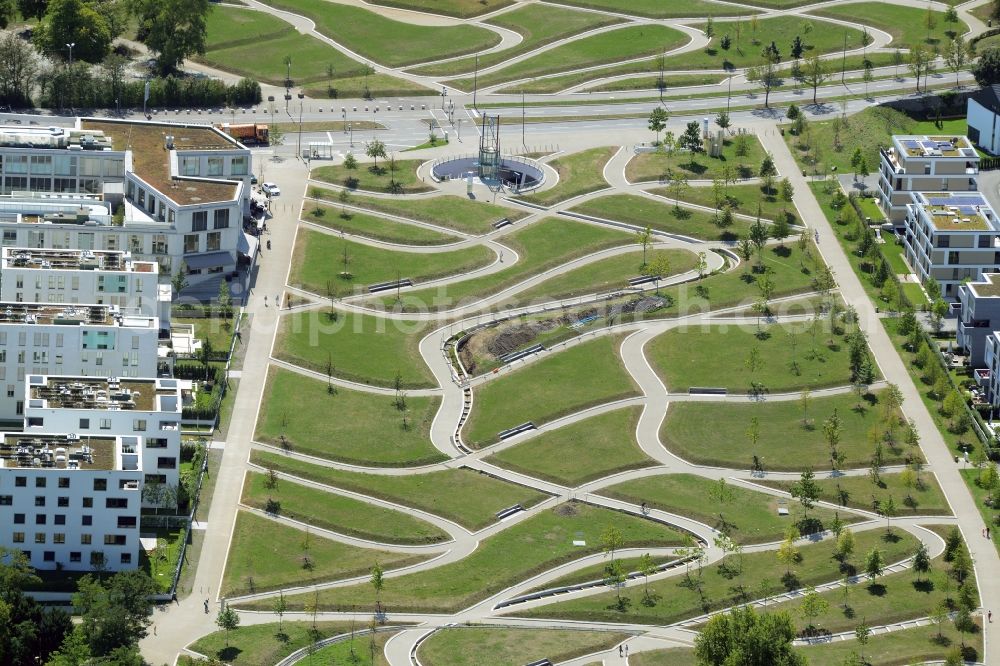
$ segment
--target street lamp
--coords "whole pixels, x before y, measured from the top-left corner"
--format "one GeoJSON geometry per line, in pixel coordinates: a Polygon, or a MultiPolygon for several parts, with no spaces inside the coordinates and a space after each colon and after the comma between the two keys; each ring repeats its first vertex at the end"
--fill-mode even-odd
{"type": "Polygon", "coordinates": [[[300,102],[299,127],[297,146],[297,152],[300,156],[301,154],[302,129],[303,130],[302,122],[304,99],[304,94],[301,90],[297,95],[300,102]]]}
{"type": "Polygon", "coordinates": [[[445,109],[445,98],[447,95],[447,88],[446,86],[442,86],[441,97],[442,95],[442,105],[441,107],[443,112],[445,109]]]}
{"type": "Polygon", "coordinates": [[[73,61],[73,49],[75,46],[75,42],[65,44],[69,51],[69,66],[72,67],[73,61]]]}
{"type": "Polygon", "coordinates": [[[350,141],[350,147],[353,148],[353,133],[352,124],[348,122],[347,129],[349,133],[350,141]]]}
{"type": "Polygon", "coordinates": [[[378,107],[373,107],[373,113],[372,140],[374,141],[376,137],[376,123],[375,119],[378,111],[378,107]]]}
{"type": "Polygon", "coordinates": [[[342,108],[342,117],[344,124],[345,128],[344,130],[346,134],[347,132],[347,128],[346,124],[347,118],[347,113],[346,108],[342,108]]]}
{"type": "Polygon", "coordinates": [[[74,104],[74,97],[75,85],[72,78],[73,50],[76,42],[66,43],[66,46],[69,51],[69,64],[68,62],[69,73],[70,101],[70,109],[72,110],[74,104]]]}

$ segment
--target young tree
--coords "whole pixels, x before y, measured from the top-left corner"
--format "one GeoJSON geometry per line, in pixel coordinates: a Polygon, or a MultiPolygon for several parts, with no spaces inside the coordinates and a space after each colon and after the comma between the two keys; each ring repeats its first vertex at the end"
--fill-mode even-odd
{"type": "Polygon", "coordinates": [[[381,141],[377,139],[374,139],[365,145],[365,154],[374,160],[373,170],[377,171],[377,161],[379,157],[386,158],[387,154],[385,144],[381,141]]]}
{"type": "Polygon", "coordinates": [[[955,75],[956,79],[956,87],[959,87],[959,73],[963,71],[974,56],[971,45],[966,42],[963,36],[959,35],[946,44],[944,54],[944,62],[955,75]]]}
{"type": "Polygon", "coordinates": [[[344,159],[343,165],[346,169],[351,170],[355,170],[358,165],[357,159],[355,157],[352,152],[348,152],[344,159]]]}
{"type": "Polygon", "coordinates": [[[820,494],[820,488],[814,477],[814,474],[810,468],[807,468],[801,472],[799,481],[795,482],[791,487],[789,491],[791,495],[799,500],[803,507],[805,516],[808,516],[808,512],[819,498],[820,494]]]}
{"type": "Polygon", "coordinates": [[[605,572],[604,585],[614,587],[616,591],[618,606],[622,608],[621,589],[627,579],[627,574],[620,560],[611,559],[605,567],[605,572]]]}
{"type": "Polygon", "coordinates": [[[782,199],[787,202],[791,202],[794,196],[794,187],[789,179],[786,176],[780,183],[780,194],[782,199]]]}
{"type": "Polygon", "coordinates": [[[887,534],[892,535],[890,519],[897,514],[897,509],[893,497],[890,495],[883,501],[879,503],[879,512],[886,518],[887,524],[887,534]]]}
{"type": "Polygon", "coordinates": [[[854,551],[856,543],[854,535],[852,531],[844,529],[838,537],[836,547],[837,555],[841,562],[847,562],[850,558],[854,551]]]}
{"type": "Polygon", "coordinates": [[[209,0],[134,0],[134,15],[139,19],[138,37],[156,56],[156,67],[161,76],[177,71],[184,59],[193,55],[203,55],[205,51],[207,31],[207,17],[210,10],[209,0]]]}
{"type": "Polygon", "coordinates": [[[928,70],[931,61],[935,56],[926,49],[921,43],[910,48],[910,56],[908,66],[916,81],[916,91],[920,92],[920,79],[928,70]]]}
{"type": "Polygon", "coordinates": [[[758,257],[758,271],[763,265],[763,251],[770,236],[769,230],[759,217],[758,217],[751,226],[749,232],[749,238],[751,242],[756,250],[758,257]]]}
{"type": "Polygon", "coordinates": [[[279,597],[275,598],[272,603],[272,612],[278,616],[279,620],[279,633],[282,633],[282,621],[283,615],[288,609],[287,603],[283,595],[283,592],[279,591],[279,597]]]}
{"type": "Polygon", "coordinates": [[[773,195],[774,179],[778,173],[772,156],[768,153],[766,153],[761,163],[758,173],[763,181],[764,189],[768,195],[773,195]]]}
{"type": "Polygon", "coordinates": [[[623,547],[624,543],[624,538],[620,530],[615,525],[610,525],[602,532],[601,537],[602,549],[605,554],[609,556],[612,562],[615,558],[616,551],[623,547]]]}
{"type": "Polygon", "coordinates": [[[813,105],[817,105],[817,90],[829,77],[829,73],[826,67],[825,61],[821,59],[818,55],[811,55],[806,61],[802,70],[803,74],[803,81],[813,89],[813,105]]]}
{"type": "Polygon", "coordinates": [[[376,614],[381,614],[381,594],[384,588],[384,572],[377,559],[376,560],[371,570],[370,581],[375,593],[376,605],[376,614]]]}
{"type": "Polygon", "coordinates": [[[721,528],[724,532],[728,526],[724,514],[724,508],[730,504],[735,500],[735,494],[733,488],[726,482],[725,478],[721,478],[716,482],[712,483],[709,489],[709,496],[718,506],[719,517],[721,528]]]}
{"type": "Polygon", "coordinates": [[[800,395],[799,402],[803,414],[802,423],[803,427],[808,427],[808,412],[811,401],[811,393],[809,389],[805,388],[800,395]]]}
{"type": "Polygon", "coordinates": [[[687,178],[679,171],[671,174],[669,182],[667,186],[675,201],[674,209],[676,213],[680,213],[681,209],[679,205],[679,199],[688,188],[688,183],[687,178]]]}
{"type": "Polygon", "coordinates": [[[182,260],[176,271],[171,278],[172,290],[172,296],[175,300],[178,298],[182,290],[186,289],[188,285],[187,274],[187,264],[182,260]]]}
{"type": "Polygon", "coordinates": [[[229,633],[239,627],[240,621],[239,615],[234,609],[226,604],[219,612],[216,619],[216,623],[219,628],[224,630],[226,634],[226,646],[229,647],[229,633]]]}
{"type": "Polygon", "coordinates": [[[642,266],[646,266],[647,262],[647,252],[652,242],[652,234],[650,226],[647,224],[644,228],[635,232],[636,236],[636,242],[641,245],[643,252],[642,266]]]}
{"type": "Polygon", "coordinates": [[[678,139],[679,146],[690,151],[692,156],[703,150],[703,145],[700,124],[696,121],[692,121],[686,124],[684,133],[678,139]]]}
{"type": "Polygon", "coordinates": [[[855,637],[860,647],[859,658],[862,664],[865,664],[864,649],[868,643],[871,634],[871,630],[868,624],[864,621],[855,627],[855,637]]]}
{"type": "Polygon", "coordinates": [[[642,274],[653,277],[656,292],[658,293],[659,283],[661,279],[669,274],[670,268],[669,256],[665,251],[654,254],[652,261],[642,268],[642,274]]]}
{"type": "Polygon", "coordinates": [[[647,601],[651,599],[648,588],[648,577],[656,573],[657,567],[653,559],[649,553],[644,553],[640,558],[638,566],[638,570],[644,579],[644,597],[647,601]]]}
{"type": "Polygon", "coordinates": [[[873,547],[867,554],[865,562],[865,572],[870,581],[874,581],[879,576],[883,573],[885,565],[884,557],[882,553],[877,547],[873,547]]]}
{"type": "Polygon", "coordinates": [[[799,552],[794,543],[797,536],[797,532],[794,527],[790,527],[778,549],[776,554],[778,561],[786,567],[786,576],[791,574],[791,566],[798,562],[799,552]]]}
{"type": "Polygon", "coordinates": [[[666,127],[666,123],[669,118],[669,116],[665,108],[661,106],[657,106],[652,111],[648,120],[648,126],[649,130],[655,132],[656,136],[656,143],[659,144],[659,134],[666,127]]]}
{"type": "Polygon", "coordinates": [[[927,574],[930,569],[931,561],[925,544],[922,542],[918,544],[918,549],[914,557],[914,562],[913,566],[914,570],[917,575],[917,580],[920,581],[922,576],[927,574]]]}
{"type": "MultiPolygon", "coordinates": [[[[765,109],[769,108],[769,95],[771,91],[780,81],[780,76],[778,70],[778,66],[781,60],[780,53],[773,40],[770,45],[764,48],[761,52],[761,63],[759,66],[759,71],[760,81],[765,90],[765,109]]],[[[751,18],[756,21],[756,14],[751,18]]]]}
{"type": "Polygon", "coordinates": [[[730,115],[726,110],[722,110],[716,115],[715,122],[721,129],[725,130],[729,128],[731,123],[730,115]]]}
{"type": "Polygon", "coordinates": [[[795,628],[787,611],[759,614],[751,606],[735,607],[727,613],[715,615],[707,623],[695,641],[695,655],[698,664],[705,666],[721,666],[733,664],[767,664],[771,666],[805,666],[806,659],[792,648],[792,642],[796,636],[795,628]]]}
{"type": "Polygon", "coordinates": [[[813,587],[809,587],[800,602],[799,613],[808,624],[807,631],[811,632],[815,627],[815,619],[824,613],[829,609],[829,602],[813,587]]]}

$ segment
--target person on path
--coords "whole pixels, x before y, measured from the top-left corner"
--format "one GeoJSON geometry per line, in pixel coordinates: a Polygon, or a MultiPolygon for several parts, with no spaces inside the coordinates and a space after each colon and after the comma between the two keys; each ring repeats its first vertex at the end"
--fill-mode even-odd
{"type": "Polygon", "coordinates": [[[992,623],[992,612],[990,609],[987,614],[989,624],[990,623],[992,623]]]}
{"type": "Polygon", "coordinates": [[[620,657],[624,657],[623,646],[621,645],[619,645],[619,655],[620,657]]]}

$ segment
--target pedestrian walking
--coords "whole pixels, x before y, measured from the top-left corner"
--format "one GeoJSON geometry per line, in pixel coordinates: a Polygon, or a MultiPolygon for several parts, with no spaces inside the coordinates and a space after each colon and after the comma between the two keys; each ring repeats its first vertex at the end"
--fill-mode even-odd
{"type": "Polygon", "coordinates": [[[627,660],[628,656],[629,650],[627,643],[625,646],[625,657],[627,660]]]}
{"type": "Polygon", "coordinates": [[[990,623],[992,623],[992,612],[990,609],[987,614],[989,624],[990,623]]]}
{"type": "Polygon", "coordinates": [[[624,657],[623,645],[619,645],[619,655],[620,657],[624,657]]]}
{"type": "Polygon", "coordinates": [[[268,307],[267,297],[265,294],[264,299],[264,303],[265,307],[268,307]]]}
{"type": "Polygon", "coordinates": [[[204,610],[205,614],[208,614],[209,610],[209,600],[205,598],[204,605],[204,610]]]}
{"type": "Polygon", "coordinates": [[[986,528],[986,538],[989,539],[991,535],[991,529],[988,525],[986,528]]]}

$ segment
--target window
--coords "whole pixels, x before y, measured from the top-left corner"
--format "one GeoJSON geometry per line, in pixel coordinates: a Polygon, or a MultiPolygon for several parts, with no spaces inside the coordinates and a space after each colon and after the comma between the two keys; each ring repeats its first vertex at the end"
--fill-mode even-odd
{"type": "Polygon", "coordinates": [[[207,160],[207,176],[223,176],[223,159],[220,157],[209,157],[207,160]]]}
{"type": "Polygon", "coordinates": [[[15,513],[13,517],[13,524],[25,524],[25,514],[21,513],[15,513]]]}
{"type": "Polygon", "coordinates": [[[0,506],[12,506],[12,495],[0,495],[0,506]]]}
{"type": "Polygon", "coordinates": [[[53,544],[65,544],[65,533],[53,533],[53,544]]]}
{"type": "Polygon", "coordinates": [[[104,537],[104,545],[122,546],[126,545],[126,536],[124,535],[106,534],[104,537]]]}
{"type": "Polygon", "coordinates": [[[158,457],[157,461],[157,465],[158,469],[176,469],[176,457],[158,457]]]}
{"type": "Polygon", "coordinates": [[[105,491],[107,488],[107,479],[94,479],[93,484],[93,491],[105,491]]]}
{"type": "Polygon", "coordinates": [[[69,497],[63,496],[57,497],[57,507],[69,507],[69,497]]]}
{"type": "Polygon", "coordinates": [[[82,507],[85,508],[89,508],[93,507],[93,498],[91,497],[86,497],[82,498],[82,507]]]}
{"type": "Polygon", "coordinates": [[[184,236],[184,248],[183,250],[185,254],[196,253],[199,251],[199,236],[196,234],[188,234],[184,236]]]}
{"type": "Polygon", "coordinates": [[[134,419],[133,424],[133,432],[144,432],[147,427],[147,423],[146,419],[134,419]]]}
{"type": "Polygon", "coordinates": [[[44,477],[36,477],[35,482],[35,488],[46,488],[47,479],[44,477]]]}
{"type": "MultiPolygon", "coordinates": [[[[97,551],[92,551],[90,554],[90,566],[95,569],[104,568],[106,560],[103,552],[97,551]]],[[[88,545],[90,542],[88,539],[88,545]]]]}
{"type": "Polygon", "coordinates": [[[992,245],[992,237],[985,235],[980,235],[978,238],[978,248],[990,248],[992,245]]]}
{"type": "Polygon", "coordinates": [[[58,477],[58,488],[70,488],[70,477],[58,477]]]}
{"type": "Polygon", "coordinates": [[[66,525],[66,514],[58,514],[54,516],[54,525],[66,525]]]}
{"type": "Polygon", "coordinates": [[[47,514],[36,514],[35,519],[35,525],[47,525],[47,514]]]}
{"type": "Polygon", "coordinates": [[[119,516],[117,522],[117,527],[121,529],[130,529],[136,527],[136,518],[133,516],[119,516]]]}
{"type": "Polygon", "coordinates": [[[37,507],[44,507],[46,498],[43,496],[36,496],[34,499],[34,505],[37,507]]]}
{"type": "Polygon", "coordinates": [[[81,525],[84,526],[91,526],[92,524],[92,515],[82,515],[81,520],[81,525]]]}
{"type": "Polygon", "coordinates": [[[50,562],[55,560],[55,551],[43,551],[43,561],[50,562]]]}
{"type": "Polygon", "coordinates": [[[39,532],[34,534],[34,543],[39,544],[45,544],[47,539],[47,535],[43,532],[39,532]]]}
{"type": "Polygon", "coordinates": [[[111,430],[111,418],[101,418],[99,421],[99,428],[102,430],[111,430]]]}
{"type": "Polygon", "coordinates": [[[128,508],[128,498],[106,498],[106,508],[113,509],[128,508]]]}
{"type": "Polygon", "coordinates": [[[71,551],[69,555],[69,559],[71,563],[81,563],[81,552],[77,551],[71,551]]]}
{"type": "Polygon", "coordinates": [[[24,543],[25,539],[25,532],[13,532],[12,539],[13,543],[24,543]]]}
{"type": "Polygon", "coordinates": [[[15,479],[15,487],[26,487],[27,483],[27,477],[23,476],[16,476],[15,479]]]}
{"type": "Polygon", "coordinates": [[[196,232],[207,230],[207,211],[196,211],[192,213],[192,231],[196,232]]]}
{"type": "Polygon", "coordinates": [[[945,235],[937,237],[936,241],[936,247],[942,248],[946,248],[950,247],[950,236],[945,235]]]}
{"type": "Polygon", "coordinates": [[[231,167],[231,174],[235,176],[244,176],[248,174],[248,164],[247,157],[242,156],[232,158],[231,167]]]}
{"type": "Polygon", "coordinates": [[[86,430],[90,428],[90,418],[80,418],[79,421],[79,430],[86,430]]]}
{"type": "Polygon", "coordinates": [[[186,157],[181,160],[181,165],[182,175],[187,176],[197,176],[199,173],[199,159],[195,157],[186,157]]]}
{"type": "Polygon", "coordinates": [[[213,229],[223,229],[229,227],[230,213],[229,209],[216,209],[214,213],[213,229]]]}
{"type": "Polygon", "coordinates": [[[168,253],[168,248],[166,235],[160,234],[153,235],[152,246],[152,254],[157,255],[164,255],[168,253]]]}
{"type": "Polygon", "coordinates": [[[147,484],[162,484],[166,483],[167,479],[166,475],[162,474],[146,474],[144,477],[144,482],[147,484]]]}
{"type": "Polygon", "coordinates": [[[92,534],[81,534],[80,541],[81,545],[90,545],[92,542],[92,534]]]}
{"type": "Polygon", "coordinates": [[[122,553],[120,556],[120,560],[121,564],[130,564],[132,560],[132,556],[131,553],[122,553]]]}
{"type": "Polygon", "coordinates": [[[206,251],[219,251],[221,248],[221,232],[211,232],[207,234],[206,243],[206,251]]]}
{"type": "Polygon", "coordinates": [[[168,440],[165,438],[148,438],[146,444],[146,448],[166,448],[168,444],[168,440]]]}

